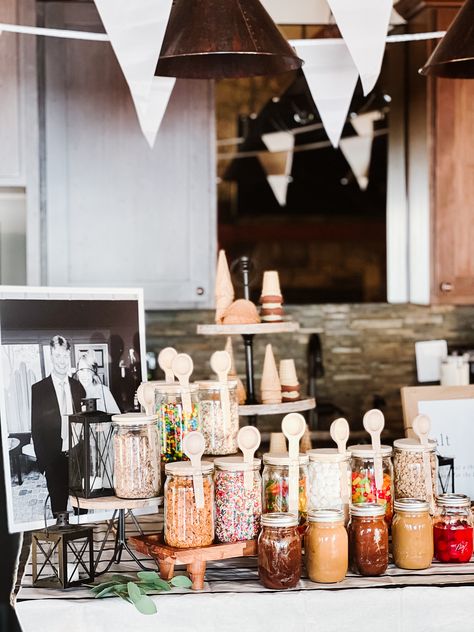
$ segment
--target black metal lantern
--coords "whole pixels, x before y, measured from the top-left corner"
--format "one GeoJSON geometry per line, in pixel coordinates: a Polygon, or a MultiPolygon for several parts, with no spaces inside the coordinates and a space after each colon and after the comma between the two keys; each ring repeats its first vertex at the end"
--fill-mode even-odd
{"type": "Polygon", "coordinates": [[[454,458],[450,457],[443,457],[438,454],[438,480],[442,493],[455,493],[454,463],[454,458]]]}
{"type": "Polygon", "coordinates": [[[69,524],[68,512],[57,513],[57,524],[51,527],[32,532],[32,565],[33,585],[37,587],[66,589],[72,586],[93,581],[94,577],[93,544],[93,528],[89,527],[69,524]]]}
{"type": "Polygon", "coordinates": [[[84,498],[92,498],[113,495],[113,464],[112,441],[113,430],[111,421],[112,415],[96,410],[96,399],[84,399],[85,410],[69,416],[69,490],[72,495],[84,498]]]}

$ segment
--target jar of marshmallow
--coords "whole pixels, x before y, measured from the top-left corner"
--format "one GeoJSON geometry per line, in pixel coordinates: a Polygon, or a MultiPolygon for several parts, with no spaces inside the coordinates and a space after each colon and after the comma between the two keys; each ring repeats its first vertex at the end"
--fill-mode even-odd
{"type": "Polygon", "coordinates": [[[349,508],[351,493],[351,467],[350,463],[351,453],[347,452],[340,453],[337,448],[323,448],[308,451],[309,461],[309,510],[338,509],[343,510],[346,525],[349,519],[349,508]]]}

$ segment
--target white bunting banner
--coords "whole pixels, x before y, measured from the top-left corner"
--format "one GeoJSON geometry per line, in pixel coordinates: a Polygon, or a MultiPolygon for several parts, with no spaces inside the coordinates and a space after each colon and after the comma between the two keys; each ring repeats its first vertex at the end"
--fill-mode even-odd
{"type": "Polygon", "coordinates": [[[358,71],[344,41],[342,40],[322,40],[324,45],[313,44],[308,40],[296,40],[292,42],[299,57],[304,60],[303,70],[310,91],[329,139],[334,147],[337,147],[342,133],[358,78],[358,71]]]}
{"type": "Polygon", "coordinates": [[[153,147],[162,120],[175,82],[175,78],[156,77],[154,76],[171,10],[172,0],[94,0],[116,56],[129,86],[142,131],[149,145],[153,147]]]}
{"type": "Polygon", "coordinates": [[[349,0],[327,0],[339,28],[361,77],[364,95],[368,94],[373,88],[379,76],[382,64],[393,1],[389,0],[360,0],[356,2],[349,0]]]}
{"type": "Polygon", "coordinates": [[[360,136],[369,136],[373,137],[374,131],[374,122],[382,118],[382,114],[378,111],[374,111],[358,115],[352,118],[351,119],[351,124],[356,132],[360,136]]]}
{"type": "Polygon", "coordinates": [[[262,135],[262,140],[269,152],[293,151],[294,147],[294,136],[292,133],[284,131],[279,131],[277,132],[268,133],[262,135]]]}
{"type": "Polygon", "coordinates": [[[299,24],[325,24],[329,23],[331,13],[326,0],[298,0],[292,3],[287,0],[260,0],[263,6],[277,24],[299,24]]]}
{"type": "Polygon", "coordinates": [[[288,186],[291,181],[291,177],[287,175],[267,175],[267,180],[280,206],[286,206],[288,186]]]}
{"type": "Polygon", "coordinates": [[[366,190],[369,182],[369,171],[371,159],[373,136],[357,136],[342,138],[340,142],[339,146],[355,177],[361,190],[366,190]]]}

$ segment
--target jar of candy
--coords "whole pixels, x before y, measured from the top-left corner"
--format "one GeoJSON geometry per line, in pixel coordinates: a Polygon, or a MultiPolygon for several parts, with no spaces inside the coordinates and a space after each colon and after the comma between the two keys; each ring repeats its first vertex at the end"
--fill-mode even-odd
{"type": "Polygon", "coordinates": [[[393,449],[389,446],[383,445],[377,455],[371,445],[354,445],[347,448],[351,452],[352,486],[352,504],[377,502],[383,505],[385,509],[385,518],[388,524],[391,523],[393,507],[393,469],[391,457],[393,449]],[[377,463],[380,468],[379,473],[380,480],[376,481],[377,463]]]}
{"type": "Polygon", "coordinates": [[[238,451],[237,436],[239,429],[239,416],[237,392],[237,381],[233,380],[223,383],[208,380],[198,382],[199,390],[201,429],[205,439],[205,454],[214,455],[221,455],[232,454],[238,451]]]}
{"type": "Polygon", "coordinates": [[[426,569],[430,566],[433,558],[433,527],[430,513],[430,506],[427,501],[413,498],[402,498],[394,501],[394,517],[392,523],[392,551],[395,564],[400,568],[412,570],[426,569]]]}
{"type": "Polygon", "coordinates": [[[112,418],[113,425],[114,483],[116,497],[128,499],[145,499],[155,497],[159,495],[161,483],[160,460],[160,449],[156,423],[156,416],[150,416],[140,413],[115,414],[112,418]]]}
{"type": "Polygon", "coordinates": [[[213,543],[214,535],[214,524],[213,511],[214,503],[213,464],[208,462],[201,462],[201,473],[202,479],[199,483],[199,473],[196,475],[190,461],[165,464],[166,478],[164,492],[164,538],[167,545],[183,548],[207,546],[213,543]],[[199,491],[195,486],[200,485],[202,482],[202,492],[201,503],[199,499],[199,491]]]}
{"type": "Polygon", "coordinates": [[[258,570],[260,580],[265,587],[272,589],[279,589],[294,588],[300,581],[302,561],[302,549],[301,538],[298,531],[298,518],[296,514],[276,512],[262,515],[262,529],[258,539],[258,570]]]}
{"type": "MultiPolygon", "coordinates": [[[[282,512],[289,512],[289,479],[290,461],[288,453],[263,454],[264,469],[263,474],[263,513],[282,512]]],[[[298,506],[298,514],[300,522],[304,522],[307,514],[308,480],[308,468],[309,458],[307,454],[299,454],[298,506]]]]}
{"type": "Polygon", "coordinates": [[[349,542],[352,571],[365,576],[377,576],[382,574],[387,570],[389,555],[388,528],[385,518],[385,509],[383,505],[375,503],[367,503],[351,504],[351,521],[349,527],[349,542]]]}
{"type": "Polygon", "coordinates": [[[262,479],[260,473],[261,459],[254,459],[252,464],[243,463],[243,458],[238,456],[216,458],[214,462],[215,470],[215,530],[217,540],[224,543],[255,539],[260,531],[260,521],[262,510],[262,479]]]}
{"type": "Polygon", "coordinates": [[[340,509],[327,509],[327,510],[308,511],[308,525],[305,537],[305,552],[307,572],[311,581],[322,583],[335,583],[343,580],[348,570],[348,539],[347,532],[344,526],[344,512],[340,509]]]}
{"type": "Polygon", "coordinates": [[[311,449],[307,453],[309,457],[309,493],[308,510],[331,509],[342,509],[347,523],[349,517],[349,507],[351,496],[351,452],[340,453],[334,448],[311,449]]]}
{"type": "Polygon", "coordinates": [[[156,385],[155,392],[155,403],[161,447],[161,458],[163,463],[167,463],[186,459],[182,443],[185,435],[192,431],[201,430],[201,424],[199,411],[198,384],[190,384],[188,388],[177,384],[156,385]]]}
{"type": "Polygon", "coordinates": [[[469,497],[462,494],[441,494],[436,498],[437,509],[434,519],[434,554],[437,560],[446,563],[464,563],[470,560],[473,550],[473,524],[469,497]]]}
{"type": "Polygon", "coordinates": [[[423,446],[417,439],[409,438],[394,440],[394,454],[393,458],[394,476],[394,498],[415,498],[428,501],[433,508],[433,501],[437,494],[438,462],[436,454],[436,441],[429,441],[428,446],[423,446]]]}

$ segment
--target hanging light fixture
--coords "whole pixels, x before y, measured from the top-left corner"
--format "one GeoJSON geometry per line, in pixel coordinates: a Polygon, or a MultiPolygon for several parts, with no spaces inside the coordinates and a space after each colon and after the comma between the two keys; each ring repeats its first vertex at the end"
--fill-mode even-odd
{"type": "Polygon", "coordinates": [[[274,22],[258,0],[173,0],[170,17],[155,75],[183,78],[206,79],[235,78],[277,74],[298,69],[303,63],[280,32],[274,22]]]}
{"type": "Polygon", "coordinates": [[[467,0],[457,15],[444,37],[438,45],[425,65],[419,72],[423,75],[436,76],[457,79],[474,78],[474,0],[467,0]]]}

